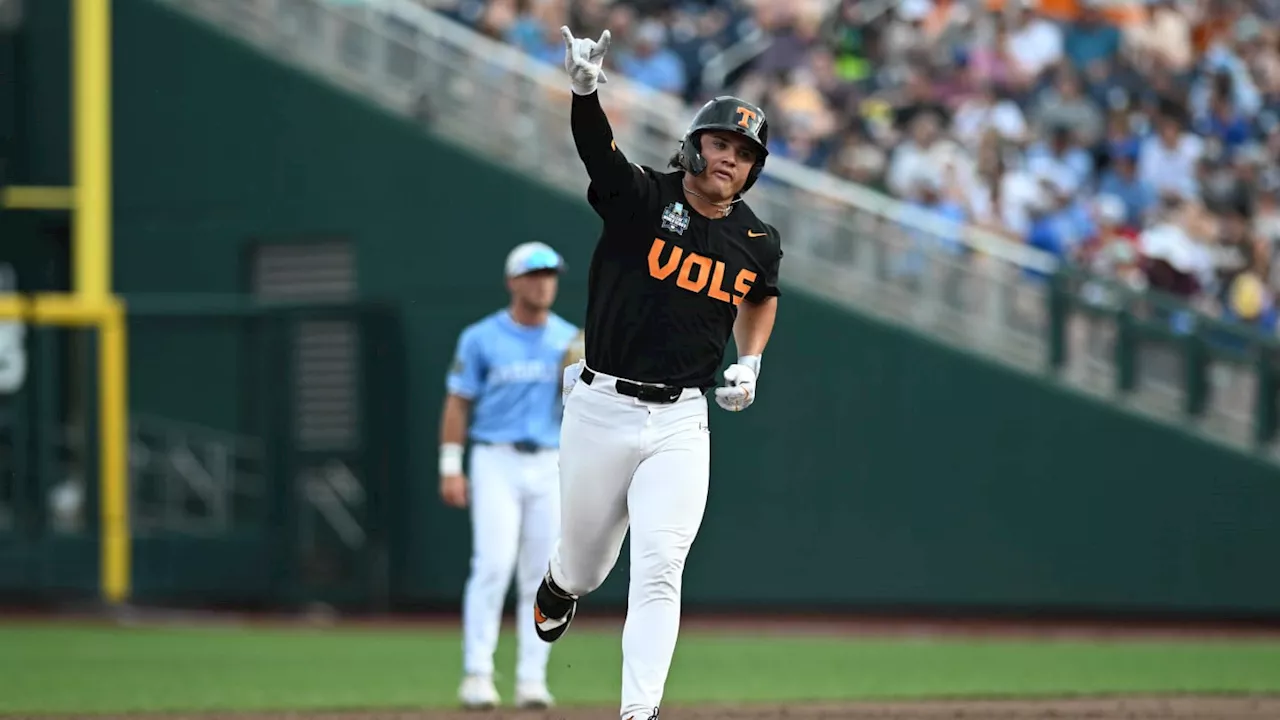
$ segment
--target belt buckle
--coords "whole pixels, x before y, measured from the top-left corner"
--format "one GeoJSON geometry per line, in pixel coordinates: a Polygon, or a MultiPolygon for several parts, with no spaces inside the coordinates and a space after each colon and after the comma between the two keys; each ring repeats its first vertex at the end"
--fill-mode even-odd
{"type": "Polygon", "coordinates": [[[527,454],[534,454],[540,449],[539,445],[533,441],[527,440],[524,440],[513,443],[514,448],[518,453],[527,454]]]}
{"type": "Polygon", "coordinates": [[[661,385],[639,384],[638,389],[639,400],[667,404],[675,402],[682,391],[678,388],[661,385]]]}

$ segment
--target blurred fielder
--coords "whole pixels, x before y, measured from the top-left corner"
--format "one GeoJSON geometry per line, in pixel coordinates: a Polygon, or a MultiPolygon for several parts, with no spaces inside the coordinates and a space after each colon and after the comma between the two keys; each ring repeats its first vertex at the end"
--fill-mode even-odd
{"type": "MultiPolygon", "coordinates": [[[[448,379],[442,421],[440,457],[440,495],[448,505],[470,508],[473,542],[470,574],[463,599],[464,678],[459,691],[459,700],[467,708],[492,708],[501,702],[494,681],[494,661],[504,603],[514,572],[520,608],[532,605],[559,529],[558,451],[562,408],[562,369],[581,357],[579,329],[551,311],[564,262],[559,254],[543,243],[524,243],[510,251],[505,269],[511,304],[466,327],[460,335],[448,379]],[[463,473],[463,445],[468,438],[472,445],[468,473],[463,473]]],[[[514,702],[520,707],[545,708],[554,702],[545,682],[550,648],[526,622],[517,625],[518,656],[514,702]]]]}
{"type": "Polygon", "coordinates": [[[621,717],[630,720],[656,718],[677,640],[684,564],[703,518],[709,483],[710,441],[707,394],[714,386],[730,335],[735,339],[739,358],[723,372],[725,385],[714,390],[715,401],[726,411],[744,411],[754,400],[762,353],[774,326],[782,251],[777,230],[759,219],[740,197],[757,181],[767,155],[768,123],[760,107],[735,97],[719,96],[697,111],[667,173],[631,163],[617,145],[596,90],[610,36],[606,29],[598,42],[575,38],[563,27],[572,93],[571,127],[578,154],[590,179],[586,197],[604,223],[589,268],[585,362],[567,369],[560,470],[562,519],[559,542],[533,606],[533,624],[542,638],[555,642],[571,624],[580,598],[598,588],[615,564],[625,536],[630,529],[631,574],[623,643],[621,717]]]}

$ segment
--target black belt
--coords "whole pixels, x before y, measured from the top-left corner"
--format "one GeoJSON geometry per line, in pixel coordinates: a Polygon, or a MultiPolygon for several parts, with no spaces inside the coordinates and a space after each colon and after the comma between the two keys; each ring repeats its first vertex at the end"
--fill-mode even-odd
{"type": "Polygon", "coordinates": [[[535,454],[543,450],[550,449],[550,446],[543,446],[534,441],[528,440],[524,440],[510,443],[501,443],[485,441],[474,441],[474,445],[493,446],[509,445],[519,453],[524,454],[535,454]]]}
{"type": "MultiPolygon", "coordinates": [[[[638,383],[620,379],[616,379],[614,385],[619,394],[635,398],[647,402],[666,404],[674,403],[681,398],[684,388],[664,385],[638,383]]],[[[584,367],[581,372],[580,379],[590,386],[597,375],[588,368],[584,367]]]]}

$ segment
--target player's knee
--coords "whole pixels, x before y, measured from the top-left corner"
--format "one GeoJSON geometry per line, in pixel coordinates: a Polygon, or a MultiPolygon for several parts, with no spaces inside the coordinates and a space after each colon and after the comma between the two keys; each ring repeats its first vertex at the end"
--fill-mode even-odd
{"type": "Polygon", "coordinates": [[[675,596],[679,593],[687,551],[677,547],[654,547],[645,549],[633,556],[632,565],[632,586],[644,586],[646,596],[675,596]]]}
{"type": "Polygon", "coordinates": [[[521,599],[530,599],[534,597],[544,578],[548,566],[544,564],[537,566],[528,566],[522,565],[518,568],[516,576],[517,580],[517,593],[521,599]]]}
{"type": "Polygon", "coordinates": [[[568,592],[580,597],[590,593],[599,588],[607,576],[608,570],[602,571],[590,571],[583,573],[572,579],[569,583],[569,587],[565,588],[568,592]]]}
{"type": "Polygon", "coordinates": [[[562,564],[564,574],[563,581],[557,573],[555,580],[560,587],[567,592],[576,596],[581,597],[593,592],[602,584],[610,571],[611,567],[573,568],[562,564]]]}
{"type": "Polygon", "coordinates": [[[474,556],[471,565],[471,574],[473,582],[483,587],[506,588],[509,584],[515,569],[515,558],[474,556]]]}

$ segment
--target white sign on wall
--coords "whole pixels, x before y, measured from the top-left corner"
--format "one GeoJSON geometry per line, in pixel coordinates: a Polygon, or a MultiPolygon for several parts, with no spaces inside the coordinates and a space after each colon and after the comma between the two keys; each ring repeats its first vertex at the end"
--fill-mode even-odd
{"type": "MultiPolygon", "coordinates": [[[[23,387],[27,372],[27,357],[25,341],[26,326],[21,321],[7,320],[0,320],[0,394],[13,394],[23,387]]],[[[0,262],[0,294],[15,292],[17,288],[16,272],[11,264],[0,262]]]]}

